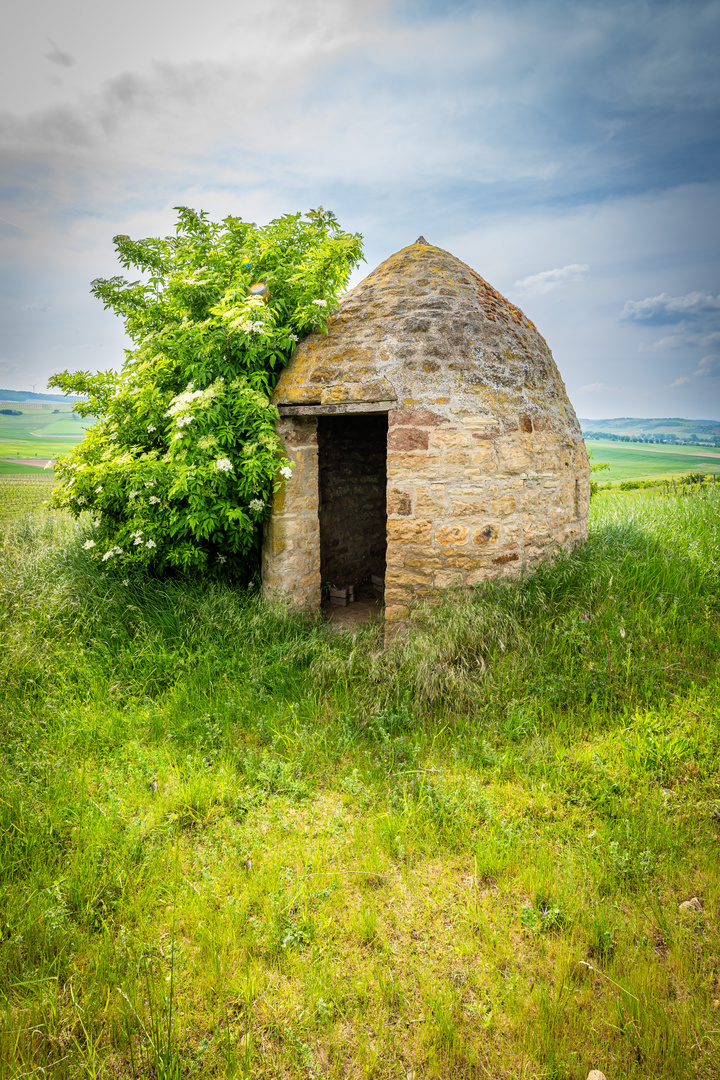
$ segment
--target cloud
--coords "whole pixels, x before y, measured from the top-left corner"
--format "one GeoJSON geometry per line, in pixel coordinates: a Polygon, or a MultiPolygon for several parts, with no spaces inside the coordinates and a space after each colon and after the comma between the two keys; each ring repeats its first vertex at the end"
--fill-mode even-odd
{"type": "Polygon", "coordinates": [[[648,297],[639,301],[627,300],[621,314],[621,318],[634,321],[658,324],[678,322],[692,318],[705,316],[709,313],[720,311],[720,295],[716,296],[697,291],[681,296],[672,296],[665,292],[653,297],[648,297]]]}
{"type": "Polygon", "coordinates": [[[685,385],[691,382],[690,376],[685,375],[678,378],[668,385],[668,388],[676,388],[682,385],[685,385]]]}
{"type": "Polygon", "coordinates": [[[584,264],[570,264],[563,267],[544,271],[522,278],[514,282],[512,289],[531,295],[542,295],[552,291],[562,286],[578,280],[589,272],[589,266],[584,264]]]}
{"type": "Polygon", "coordinates": [[[720,375],[720,355],[716,354],[711,354],[702,358],[698,368],[694,374],[698,377],[710,377],[720,375]]]}
{"type": "Polygon", "coordinates": [[[73,56],[66,52],[59,49],[52,39],[48,38],[48,41],[52,47],[50,52],[43,54],[46,59],[50,62],[66,68],[74,66],[76,62],[73,56]]]}
{"type": "Polygon", "coordinates": [[[617,392],[618,388],[614,387],[608,386],[602,382],[593,382],[595,383],[588,384],[580,388],[576,393],[594,393],[613,392],[617,392]]]}

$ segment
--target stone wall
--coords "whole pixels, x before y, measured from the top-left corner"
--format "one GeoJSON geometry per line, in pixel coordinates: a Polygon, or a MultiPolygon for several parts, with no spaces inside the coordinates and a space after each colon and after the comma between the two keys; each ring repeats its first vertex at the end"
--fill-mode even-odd
{"type": "Polygon", "coordinates": [[[398,410],[389,413],[387,473],[388,479],[387,565],[385,581],[386,622],[406,619],[412,597],[433,597],[448,586],[474,586],[490,578],[514,576],[538,564],[559,548],[566,548],[586,537],[589,496],[588,467],[584,448],[568,440],[564,447],[542,418],[518,417],[514,430],[506,419],[502,425],[492,417],[467,415],[467,409],[454,423],[432,409],[398,410]]]}
{"type": "Polygon", "coordinates": [[[285,418],[278,424],[278,432],[284,444],[288,458],[295,464],[292,477],[287,483],[280,483],[273,499],[272,514],[265,526],[262,555],[262,569],[263,589],[268,596],[288,599],[304,607],[319,607],[321,600],[320,577],[320,532],[318,514],[318,454],[316,417],[285,418]]]}
{"type": "Polygon", "coordinates": [[[385,572],[386,529],[386,447],[388,423],[386,414],[321,416],[318,420],[321,572],[322,585],[360,584],[374,575],[383,577],[385,572]]]}

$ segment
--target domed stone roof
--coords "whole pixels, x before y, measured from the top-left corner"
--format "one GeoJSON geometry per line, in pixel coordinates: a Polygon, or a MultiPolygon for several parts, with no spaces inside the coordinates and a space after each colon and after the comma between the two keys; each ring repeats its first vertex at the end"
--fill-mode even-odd
{"type": "Polygon", "coordinates": [[[574,443],[581,438],[578,422],[547,344],[530,320],[471,268],[447,252],[421,239],[391,256],[342,298],[330,320],[327,333],[313,332],[299,344],[278,383],[273,399],[278,406],[392,402],[397,409],[431,405],[449,418],[467,410],[495,417],[502,429],[517,428],[523,419],[545,421],[540,425],[566,434],[574,443]]]}

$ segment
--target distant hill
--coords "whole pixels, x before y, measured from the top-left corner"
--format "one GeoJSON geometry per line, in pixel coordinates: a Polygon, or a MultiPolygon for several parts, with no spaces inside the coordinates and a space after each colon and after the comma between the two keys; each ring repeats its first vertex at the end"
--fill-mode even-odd
{"type": "Polygon", "coordinates": [[[15,391],[0,388],[0,401],[11,401],[22,402],[43,401],[57,404],[63,402],[75,403],[84,400],[77,397],[44,393],[37,393],[26,391],[15,391]]]}
{"type": "Polygon", "coordinates": [[[602,433],[627,436],[638,435],[673,436],[681,441],[694,436],[699,439],[711,439],[720,436],[720,420],[691,420],[683,418],[638,418],[622,417],[609,419],[594,419],[578,418],[583,434],[591,432],[595,434],[602,433]]]}

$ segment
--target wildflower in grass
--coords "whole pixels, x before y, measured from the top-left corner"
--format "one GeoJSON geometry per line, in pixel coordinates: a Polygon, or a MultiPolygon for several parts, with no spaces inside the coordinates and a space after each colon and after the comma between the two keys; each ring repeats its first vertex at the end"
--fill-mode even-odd
{"type": "Polygon", "coordinates": [[[154,540],[150,539],[145,544],[146,548],[151,549],[156,548],[156,543],[154,540]]]}
{"type": "Polygon", "coordinates": [[[96,542],[92,539],[88,539],[83,545],[84,550],[88,550],[96,546],[96,542]]]}
{"type": "Polygon", "coordinates": [[[133,542],[133,546],[137,546],[141,544],[142,540],[141,536],[136,536],[133,542]]]}
{"type": "Polygon", "coordinates": [[[292,477],[292,469],[288,466],[282,466],[279,471],[281,476],[288,480],[292,477]]]}
{"type": "Polygon", "coordinates": [[[233,466],[231,461],[227,458],[220,458],[215,462],[217,471],[229,472],[233,470],[233,466]]]}
{"type": "Polygon", "coordinates": [[[160,498],[154,495],[149,498],[149,504],[152,505],[159,504],[160,502],[160,498]]]}
{"type": "Polygon", "coordinates": [[[299,340],[298,335],[295,335],[297,334],[291,332],[288,336],[289,336],[290,340],[296,342],[299,340]]]}
{"type": "Polygon", "coordinates": [[[95,489],[95,493],[98,494],[102,493],[103,489],[102,485],[100,485],[95,489]]]}
{"type": "Polygon", "coordinates": [[[122,586],[128,587],[129,585],[129,579],[123,579],[122,584],[124,585],[122,586]]]}
{"type": "Polygon", "coordinates": [[[151,481],[145,481],[143,485],[147,488],[155,486],[154,485],[154,481],[150,480],[151,481]]]}
{"type": "Polygon", "coordinates": [[[99,515],[94,519],[92,523],[95,528],[99,527],[101,522],[101,514],[97,514],[99,515]]]}
{"type": "Polygon", "coordinates": [[[312,301],[313,305],[323,308],[327,307],[327,301],[323,299],[316,299],[312,301]]]}
{"type": "Polygon", "coordinates": [[[138,490],[131,490],[128,494],[128,498],[131,500],[136,498],[140,493],[140,491],[138,490]]]}
{"type": "Polygon", "coordinates": [[[76,500],[79,505],[83,505],[85,504],[87,500],[84,496],[77,496],[77,500],[76,500]]]}
{"type": "Polygon", "coordinates": [[[177,427],[185,427],[189,425],[194,419],[193,414],[185,414],[177,418],[177,427]]]}
{"type": "Polygon", "coordinates": [[[109,549],[102,557],[102,561],[105,562],[110,558],[112,557],[114,553],[114,549],[109,549]]]}
{"type": "Polygon", "coordinates": [[[148,434],[156,431],[157,430],[155,425],[150,423],[147,427],[148,434]]]}
{"type": "Polygon", "coordinates": [[[264,508],[265,504],[262,500],[255,498],[249,502],[249,509],[257,513],[261,512],[264,508]]]}

